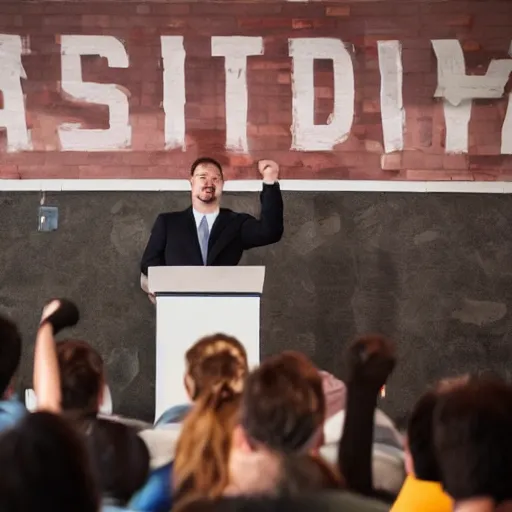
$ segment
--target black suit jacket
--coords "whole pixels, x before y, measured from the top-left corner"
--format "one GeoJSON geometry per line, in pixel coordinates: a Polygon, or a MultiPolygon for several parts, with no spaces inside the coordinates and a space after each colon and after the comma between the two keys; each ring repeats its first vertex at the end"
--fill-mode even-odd
{"type": "MultiPolygon", "coordinates": [[[[263,189],[260,195],[261,211],[259,220],[249,214],[233,212],[229,209],[221,208],[211,230],[208,247],[207,266],[236,266],[239,262],[245,249],[277,243],[281,238],[284,230],[283,213],[283,202],[279,182],[272,185],[263,184],[263,189]]],[[[141,261],[141,272],[146,275],[150,266],[195,266],[203,264],[192,206],[183,211],[159,214],[153,226],[152,231],[141,261]]]]}

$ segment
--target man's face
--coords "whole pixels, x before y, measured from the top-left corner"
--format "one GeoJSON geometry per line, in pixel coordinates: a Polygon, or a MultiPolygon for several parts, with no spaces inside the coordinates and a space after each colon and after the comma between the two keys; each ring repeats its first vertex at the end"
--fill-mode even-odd
{"type": "Polygon", "coordinates": [[[219,200],[222,194],[223,186],[223,179],[220,171],[214,164],[200,164],[195,170],[193,175],[191,178],[192,196],[207,204],[213,203],[219,200]]]}

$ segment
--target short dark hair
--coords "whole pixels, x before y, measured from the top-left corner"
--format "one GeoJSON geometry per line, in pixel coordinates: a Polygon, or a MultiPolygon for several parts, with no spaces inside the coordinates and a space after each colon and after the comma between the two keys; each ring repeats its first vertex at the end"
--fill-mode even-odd
{"type": "Polygon", "coordinates": [[[212,165],[218,168],[222,177],[223,177],[223,170],[221,165],[218,161],[213,158],[209,157],[200,157],[193,162],[191,166],[191,176],[193,176],[196,169],[199,165],[202,165],[207,164],[212,165]]]}
{"type": "Polygon", "coordinates": [[[4,468],[0,484],[0,510],[34,512],[46,510],[82,512],[96,512],[100,504],[100,499],[85,446],[79,433],[61,416],[45,412],[30,413],[12,429],[4,431],[0,437],[0,467],[4,468]]]}
{"type": "Polygon", "coordinates": [[[408,445],[412,458],[414,466],[414,471],[416,478],[426,481],[441,482],[441,475],[435,451],[434,438],[434,429],[433,425],[434,417],[434,412],[439,400],[440,395],[451,391],[466,384],[473,376],[466,374],[461,376],[446,378],[439,380],[422,395],[416,403],[408,420],[407,431],[408,445]]]}
{"type": "Polygon", "coordinates": [[[84,414],[96,414],[99,408],[98,398],[104,382],[104,370],[103,361],[99,353],[85,341],[77,340],[65,340],[57,343],[56,348],[60,374],[63,411],[73,411],[84,414]]]}
{"type": "Polygon", "coordinates": [[[408,446],[414,465],[414,471],[416,478],[426,481],[440,482],[441,477],[435,453],[433,427],[433,420],[434,412],[438,399],[438,394],[433,390],[429,390],[421,396],[416,403],[408,421],[407,432],[407,438],[408,446]]]}
{"type": "Polygon", "coordinates": [[[0,398],[3,396],[7,389],[18,368],[20,362],[22,345],[20,333],[15,323],[5,317],[0,316],[0,398]]]}
{"type": "Polygon", "coordinates": [[[121,506],[125,506],[131,498],[146,482],[150,469],[150,456],[147,446],[134,428],[116,421],[98,418],[81,425],[86,435],[86,443],[92,462],[93,471],[99,482],[100,490],[103,495],[113,499],[121,506]]]}
{"type": "Polygon", "coordinates": [[[480,496],[487,496],[492,498],[498,503],[512,498],[512,387],[501,379],[489,378],[474,378],[466,384],[440,396],[434,415],[434,436],[436,452],[442,477],[442,484],[446,491],[453,499],[458,501],[480,496]]]}
{"type": "Polygon", "coordinates": [[[339,490],[345,488],[346,484],[338,469],[330,464],[319,455],[305,454],[301,453],[299,454],[286,454],[281,457],[281,470],[280,479],[277,485],[277,495],[282,496],[295,496],[310,492],[311,493],[327,490],[339,490]]]}
{"type": "Polygon", "coordinates": [[[247,378],[242,395],[241,414],[241,423],[249,442],[260,443],[269,448],[284,453],[293,453],[304,449],[322,426],[325,418],[325,400],[320,373],[307,357],[299,353],[287,352],[265,359],[247,378]]]}

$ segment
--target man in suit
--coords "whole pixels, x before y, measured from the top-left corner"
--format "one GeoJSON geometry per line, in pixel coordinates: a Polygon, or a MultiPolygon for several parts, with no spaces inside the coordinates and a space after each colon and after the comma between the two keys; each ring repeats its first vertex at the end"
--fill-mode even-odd
{"type": "Polygon", "coordinates": [[[197,159],[191,166],[191,195],[192,205],[184,211],[163,213],[157,217],[141,261],[141,286],[154,301],[147,287],[148,268],[152,266],[192,266],[196,265],[233,266],[238,264],[245,250],[278,242],[283,235],[283,201],[278,181],[279,167],[276,162],[269,160],[258,161],[258,168],[263,178],[263,188],[260,195],[261,211],[259,219],[245,213],[238,213],[226,208],[221,208],[220,204],[224,183],[222,166],[214,159],[206,157],[197,159]]]}

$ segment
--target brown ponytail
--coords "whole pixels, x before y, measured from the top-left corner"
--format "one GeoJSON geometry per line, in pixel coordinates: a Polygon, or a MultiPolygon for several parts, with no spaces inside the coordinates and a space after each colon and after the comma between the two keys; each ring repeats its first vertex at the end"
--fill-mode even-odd
{"type": "Polygon", "coordinates": [[[228,483],[229,476],[228,463],[233,430],[237,423],[240,391],[233,388],[232,383],[227,380],[223,380],[210,388],[198,397],[191,411],[187,416],[182,427],[182,433],[178,442],[173,470],[174,502],[204,497],[214,498],[221,495],[228,483]]]}

